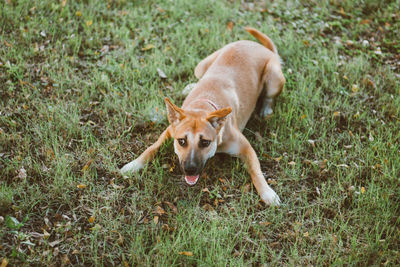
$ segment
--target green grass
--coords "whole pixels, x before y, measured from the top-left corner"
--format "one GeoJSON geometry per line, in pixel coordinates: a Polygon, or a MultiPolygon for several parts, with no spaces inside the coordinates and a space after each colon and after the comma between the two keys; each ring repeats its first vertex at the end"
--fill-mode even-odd
{"type": "Polygon", "coordinates": [[[76,265],[180,265],[217,266],[264,265],[268,266],[381,265],[396,266],[400,264],[400,120],[399,43],[400,13],[399,1],[281,1],[248,3],[244,1],[11,1],[0,3],[0,259],[12,265],[57,265],[69,263],[76,265]],[[242,28],[249,25],[258,28],[274,39],[284,63],[283,70],[288,83],[278,101],[273,117],[266,121],[254,117],[244,131],[258,153],[264,173],[284,203],[280,208],[265,207],[261,202],[241,161],[219,154],[208,163],[205,176],[193,189],[184,185],[171,142],[164,145],[154,161],[128,180],[121,177],[117,169],[137,156],[154,141],[167,125],[163,100],[166,95],[180,105],[183,100],[181,92],[185,85],[196,81],[192,70],[201,59],[227,43],[242,39],[254,39],[242,28]],[[166,80],[158,76],[157,67],[166,72],[166,80]],[[230,21],[235,22],[232,31],[226,28],[230,21]]]}

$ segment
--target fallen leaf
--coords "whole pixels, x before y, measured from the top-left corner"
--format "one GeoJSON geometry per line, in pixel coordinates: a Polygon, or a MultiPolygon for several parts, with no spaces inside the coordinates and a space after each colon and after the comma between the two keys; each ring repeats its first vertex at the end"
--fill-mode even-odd
{"type": "Polygon", "coordinates": [[[302,235],[305,237],[309,237],[309,232],[306,232],[302,235]]]}
{"type": "Polygon", "coordinates": [[[44,239],[48,239],[50,237],[50,233],[48,233],[44,228],[43,230],[43,237],[44,239]]]}
{"type": "Polygon", "coordinates": [[[95,216],[91,216],[91,218],[90,216],[88,220],[89,222],[90,223],[94,223],[95,219],[95,216]]]}
{"type": "Polygon", "coordinates": [[[66,265],[70,264],[70,259],[69,259],[67,254],[64,254],[62,257],[62,264],[63,266],[66,265]]]}
{"type": "Polygon", "coordinates": [[[147,44],[146,46],[141,49],[141,51],[145,51],[150,50],[155,48],[156,47],[152,44],[147,44]]]}
{"type": "Polygon", "coordinates": [[[191,256],[193,256],[193,253],[188,251],[181,251],[177,253],[180,255],[191,256]]]}
{"type": "Polygon", "coordinates": [[[232,31],[234,24],[232,21],[229,21],[227,24],[227,29],[230,31],[232,31]]]}
{"type": "Polygon", "coordinates": [[[83,172],[87,171],[91,164],[92,164],[93,160],[89,160],[84,166],[81,171],[83,172]]]}
{"type": "Polygon", "coordinates": [[[244,193],[248,193],[250,190],[250,185],[251,187],[250,183],[247,183],[244,187],[244,191],[243,189],[244,193]]]}
{"type": "Polygon", "coordinates": [[[315,146],[315,142],[317,141],[309,139],[307,142],[313,146],[314,148],[315,146]]]}
{"type": "Polygon", "coordinates": [[[172,213],[176,213],[174,214],[178,213],[178,210],[176,206],[170,202],[166,201],[167,202],[163,202],[168,205],[168,207],[174,212],[172,213]]]}
{"type": "Polygon", "coordinates": [[[159,74],[160,78],[165,79],[167,78],[166,74],[159,68],[157,68],[158,76],[159,74]]]}
{"type": "Polygon", "coordinates": [[[334,117],[338,117],[340,114],[340,112],[339,111],[335,111],[333,114],[334,117]]]}
{"type": "Polygon", "coordinates": [[[277,185],[277,181],[274,179],[270,178],[267,180],[268,184],[273,185],[277,185]]]}
{"type": "Polygon", "coordinates": [[[8,264],[8,259],[7,258],[3,258],[1,263],[1,267],[6,267],[8,264]]]}
{"type": "Polygon", "coordinates": [[[362,25],[366,24],[370,24],[371,21],[368,19],[364,19],[360,21],[361,26],[362,25]]]}
{"type": "Polygon", "coordinates": [[[294,161],[291,161],[287,164],[293,166],[296,164],[294,161]]]}
{"type": "Polygon", "coordinates": [[[81,17],[82,16],[82,12],[80,11],[76,11],[75,14],[76,16],[81,17]]]}
{"type": "Polygon", "coordinates": [[[272,223],[267,221],[266,221],[264,222],[260,222],[258,223],[262,226],[268,226],[272,223]]]}
{"type": "Polygon", "coordinates": [[[79,184],[78,183],[77,188],[82,189],[86,188],[87,186],[84,184],[79,184]]]}
{"type": "Polygon", "coordinates": [[[165,210],[160,206],[156,206],[155,211],[155,213],[159,215],[163,215],[166,214],[165,210]]]}
{"type": "Polygon", "coordinates": [[[208,188],[203,188],[202,191],[203,192],[211,193],[210,192],[208,188]]]}
{"type": "Polygon", "coordinates": [[[339,167],[343,167],[348,168],[350,167],[346,164],[340,164],[336,166],[339,167]]]}
{"type": "Polygon", "coordinates": [[[123,261],[124,267],[129,267],[129,263],[125,260],[123,261]]]}
{"type": "Polygon", "coordinates": [[[86,26],[88,27],[92,25],[93,23],[93,21],[92,20],[88,20],[87,22],[86,20],[86,26]]]}
{"type": "Polygon", "coordinates": [[[95,224],[95,226],[88,229],[92,231],[99,230],[102,228],[101,225],[97,224],[95,224]]]}
{"type": "Polygon", "coordinates": [[[159,221],[159,216],[154,216],[153,221],[155,225],[157,225],[159,221]]]}
{"type": "Polygon", "coordinates": [[[360,189],[361,194],[364,194],[366,190],[365,187],[361,187],[361,191],[360,189]]]}
{"type": "Polygon", "coordinates": [[[23,179],[24,179],[28,176],[27,175],[26,171],[23,166],[19,171],[18,174],[18,178],[23,179]]]}
{"type": "Polygon", "coordinates": [[[4,39],[4,44],[8,47],[13,47],[13,45],[5,40],[4,39]]]}
{"type": "Polygon", "coordinates": [[[273,159],[277,162],[281,162],[279,161],[283,158],[281,155],[280,157],[274,158],[273,159]]]}
{"type": "Polygon", "coordinates": [[[53,247],[54,247],[62,242],[62,240],[56,240],[54,241],[49,243],[50,246],[53,247]]]}
{"type": "Polygon", "coordinates": [[[210,204],[206,203],[207,204],[204,204],[202,208],[206,211],[214,211],[214,209],[210,204]]]}

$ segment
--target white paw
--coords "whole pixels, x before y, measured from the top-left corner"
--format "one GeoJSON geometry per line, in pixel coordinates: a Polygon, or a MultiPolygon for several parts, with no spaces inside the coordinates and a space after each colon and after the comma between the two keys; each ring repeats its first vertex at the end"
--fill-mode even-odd
{"type": "Polygon", "coordinates": [[[281,202],[279,197],[275,192],[273,189],[269,188],[266,191],[261,194],[261,198],[267,205],[276,206],[280,206],[280,202],[281,202]]]}
{"type": "Polygon", "coordinates": [[[120,169],[120,173],[123,174],[127,174],[135,172],[143,168],[143,164],[137,159],[136,159],[125,165],[120,169]]]}

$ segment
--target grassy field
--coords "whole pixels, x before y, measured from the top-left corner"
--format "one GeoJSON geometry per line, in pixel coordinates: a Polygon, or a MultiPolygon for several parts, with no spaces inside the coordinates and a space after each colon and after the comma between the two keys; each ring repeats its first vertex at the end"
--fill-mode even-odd
{"type": "Polygon", "coordinates": [[[400,262],[400,42],[400,5],[398,1],[357,0],[353,1],[278,1],[254,2],[240,1],[55,1],[1,0],[0,7],[0,258],[1,266],[42,265],[78,265],[234,266],[377,265],[398,266],[400,262]],[[274,39],[284,63],[283,69],[287,82],[272,117],[265,121],[254,116],[244,131],[256,150],[266,178],[284,203],[280,208],[266,207],[261,202],[241,161],[220,154],[210,161],[198,185],[192,188],[185,186],[170,142],[163,146],[156,159],[140,172],[125,180],[117,171],[120,167],[137,156],[154,141],[167,125],[163,100],[166,95],[179,104],[183,102],[182,89],[189,83],[196,82],[193,71],[197,63],[208,54],[230,42],[242,39],[255,40],[242,28],[249,25],[259,29],[274,39]]]}

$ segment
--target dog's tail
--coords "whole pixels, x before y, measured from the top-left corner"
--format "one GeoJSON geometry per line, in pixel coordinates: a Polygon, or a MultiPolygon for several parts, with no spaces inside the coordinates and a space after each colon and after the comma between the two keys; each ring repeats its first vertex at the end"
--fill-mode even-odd
{"type": "Polygon", "coordinates": [[[268,36],[257,30],[251,27],[245,27],[245,30],[255,37],[261,44],[276,54],[278,54],[276,47],[273,42],[268,36]]]}

